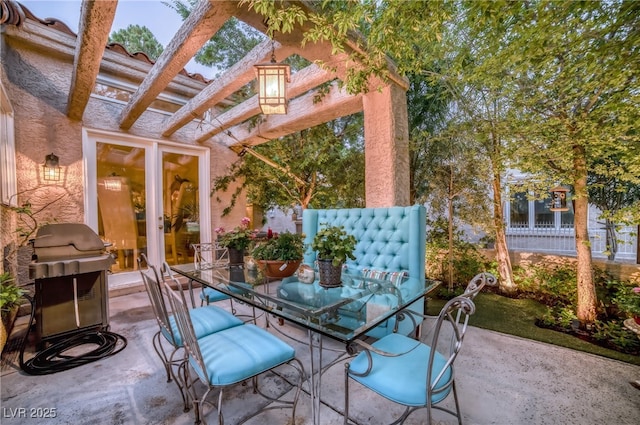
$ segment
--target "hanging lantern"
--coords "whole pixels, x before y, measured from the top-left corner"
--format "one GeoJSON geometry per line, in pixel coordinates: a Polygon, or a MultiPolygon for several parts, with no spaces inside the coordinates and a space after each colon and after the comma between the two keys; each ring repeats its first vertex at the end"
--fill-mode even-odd
{"type": "Polygon", "coordinates": [[[59,158],[52,153],[45,156],[45,162],[43,166],[43,179],[46,181],[60,181],[61,168],[59,164],[59,158]]]}
{"type": "Polygon", "coordinates": [[[560,186],[551,189],[552,199],[550,210],[553,211],[568,211],[569,209],[567,205],[567,194],[570,190],[560,186]]]}
{"type": "Polygon", "coordinates": [[[286,85],[290,79],[290,65],[277,63],[275,57],[275,52],[274,43],[272,40],[272,54],[270,63],[254,65],[257,77],[258,85],[259,105],[263,114],[287,114],[287,106],[286,85]]]}

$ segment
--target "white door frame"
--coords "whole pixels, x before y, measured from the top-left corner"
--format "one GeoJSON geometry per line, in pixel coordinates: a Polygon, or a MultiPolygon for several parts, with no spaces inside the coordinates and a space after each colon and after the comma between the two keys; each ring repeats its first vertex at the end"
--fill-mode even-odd
{"type": "MultiPolygon", "coordinates": [[[[108,131],[83,128],[83,137],[84,201],[85,223],[97,233],[98,229],[98,210],[96,189],[97,185],[96,152],[97,143],[119,144],[125,146],[145,148],[145,164],[146,176],[145,180],[147,229],[147,255],[151,263],[158,264],[164,260],[164,240],[164,232],[155,221],[157,217],[162,215],[163,209],[162,184],[162,152],[170,152],[198,156],[199,180],[200,224],[200,239],[202,243],[211,242],[210,187],[209,175],[210,165],[210,152],[208,148],[188,145],[108,131]]],[[[109,289],[136,285],[142,280],[138,271],[113,274],[109,276],[109,289]]]]}

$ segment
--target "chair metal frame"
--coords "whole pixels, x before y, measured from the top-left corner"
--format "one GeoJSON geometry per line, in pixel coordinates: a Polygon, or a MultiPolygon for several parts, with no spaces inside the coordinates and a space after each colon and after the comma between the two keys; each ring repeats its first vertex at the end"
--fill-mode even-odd
{"type": "MultiPolygon", "coordinates": [[[[168,264],[163,262],[160,274],[156,267],[149,263],[145,254],[141,254],[138,258],[139,269],[143,279],[159,329],[153,337],[152,341],[154,349],[163,363],[167,374],[167,382],[175,381],[183,400],[185,413],[190,409],[188,397],[185,388],[185,383],[179,374],[174,372],[180,370],[181,364],[185,359],[177,354],[184,345],[184,341],[181,346],[171,325],[171,316],[177,322],[168,300],[174,291],[172,287],[167,285],[161,285],[166,281],[165,272],[184,299],[183,288],[171,274],[168,264]],[[163,340],[168,342],[173,348],[169,354],[164,346],[163,340]],[[142,266],[143,261],[148,266],[145,271],[142,266]]],[[[220,310],[216,307],[196,307],[192,305],[192,309],[188,310],[190,315],[195,309],[208,308],[213,308],[220,310]]],[[[224,329],[229,325],[225,322],[218,330],[224,329]]],[[[221,316],[212,316],[212,323],[220,323],[213,320],[221,316]]],[[[237,324],[231,326],[238,326],[243,323],[239,319],[237,324]]]]}
{"type": "Polygon", "coordinates": [[[174,367],[178,370],[183,360],[182,356],[176,358],[176,354],[182,347],[177,344],[175,336],[170,325],[170,313],[167,307],[162,289],[160,276],[155,266],[151,265],[144,254],[140,254],[137,260],[139,265],[139,269],[159,328],[152,338],[152,342],[154,349],[161,360],[165,369],[167,376],[167,382],[174,381],[178,387],[183,400],[184,408],[185,413],[190,408],[183,384],[178,375],[174,373],[174,367]],[[163,340],[168,342],[172,347],[171,353],[168,353],[163,344],[163,340]],[[143,263],[147,265],[146,271],[143,267],[143,263]]]}
{"type": "MultiPolygon", "coordinates": [[[[184,344],[184,359],[180,366],[180,372],[190,399],[194,407],[195,423],[200,424],[204,416],[203,404],[212,404],[217,409],[219,425],[224,423],[223,412],[223,403],[224,388],[230,385],[216,385],[210,382],[205,360],[201,351],[199,341],[196,337],[188,311],[187,302],[183,293],[171,292],[170,301],[184,344]],[[219,391],[216,404],[206,400],[210,392],[217,388],[219,391]],[[205,391],[199,398],[196,389],[196,384],[199,379],[206,387],[205,391]],[[206,378],[206,380],[197,372],[193,378],[191,371],[191,362],[194,362],[206,378]]],[[[267,370],[253,375],[248,375],[242,379],[242,382],[251,379],[254,391],[272,403],[259,410],[250,417],[243,419],[239,424],[243,423],[261,413],[267,410],[286,408],[292,408],[292,416],[291,423],[295,423],[295,413],[298,400],[302,388],[302,384],[306,376],[302,363],[295,357],[274,366],[267,370]],[[263,393],[258,387],[258,376],[286,364],[298,372],[299,376],[293,401],[275,399],[263,393]]],[[[245,324],[240,327],[249,326],[257,327],[255,325],[245,324]]],[[[166,280],[163,285],[168,286],[169,284],[166,280]]],[[[233,332],[233,328],[226,331],[233,332]]],[[[176,281],[173,277],[169,279],[176,281]]]]}
{"type": "MultiPolygon", "coordinates": [[[[427,423],[431,425],[433,408],[457,417],[459,425],[463,425],[455,382],[454,362],[461,349],[463,340],[467,330],[469,317],[475,312],[475,305],[472,301],[485,285],[493,286],[497,284],[496,278],[488,273],[480,273],[469,282],[463,294],[448,301],[441,310],[433,327],[427,334],[432,334],[429,345],[416,340],[411,349],[393,353],[376,348],[376,343],[370,344],[363,341],[356,340],[349,348],[353,354],[359,347],[362,351],[358,356],[366,356],[368,368],[360,373],[350,369],[351,362],[346,363],[344,375],[345,383],[345,402],[344,425],[348,424],[349,414],[349,380],[355,377],[367,377],[376,366],[375,361],[376,355],[392,358],[399,362],[404,361],[403,357],[422,345],[430,347],[425,380],[426,395],[425,404],[419,406],[407,405],[402,415],[390,425],[402,424],[414,412],[420,409],[427,409],[427,423]],[[447,347],[443,348],[440,340],[442,328],[446,324],[450,325],[451,331],[451,339],[447,347]],[[438,352],[448,360],[439,371],[433,371],[434,358],[438,352]],[[450,391],[454,395],[455,411],[438,404],[448,398],[450,391]],[[441,381],[450,368],[450,378],[446,383],[441,381]],[[445,394],[443,398],[434,402],[432,397],[445,394]]],[[[412,311],[399,313],[399,320],[403,320],[408,317],[417,325],[414,316],[420,314],[412,311]]],[[[381,339],[388,338],[389,334],[381,339]]],[[[402,338],[411,339],[401,335],[402,338]]]]}

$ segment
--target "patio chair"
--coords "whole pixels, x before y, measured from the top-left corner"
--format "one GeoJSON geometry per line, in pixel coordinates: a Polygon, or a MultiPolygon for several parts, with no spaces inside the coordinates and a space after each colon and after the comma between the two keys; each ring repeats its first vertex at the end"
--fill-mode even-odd
{"type": "Polygon", "coordinates": [[[461,348],[469,317],[476,311],[471,297],[459,296],[447,302],[441,311],[434,326],[430,343],[426,344],[402,334],[394,333],[387,335],[370,345],[361,341],[354,342],[364,349],[350,362],[345,365],[345,404],[344,423],[348,424],[349,412],[349,381],[352,379],[390,401],[406,406],[405,412],[392,424],[402,424],[415,410],[426,408],[426,423],[431,425],[433,408],[449,413],[458,419],[458,423],[462,424],[461,416],[454,378],[454,362],[461,348]],[[452,392],[455,404],[455,411],[440,405],[452,392]],[[448,344],[442,344],[447,337],[451,337],[448,344]],[[446,328],[450,328],[447,333],[443,333],[446,328]]]}
{"type": "MultiPolygon", "coordinates": [[[[187,412],[189,406],[182,381],[174,374],[173,367],[178,367],[183,360],[181,356],[175,355],[183,345],[182,338],[178,330],[175,318],[172,313],[169,302],[165,298],[169,293],[163,293],[162,280],[155,266],[149,264],[145,255],[141,254],[137,259],[139,268],[159,329],[153,336],[153,346],[158,356],[163,363],[167,376],[167,382],[174,380],[180,391],[187,412]],[[171,346],[170,353],[164,348],[163,339],[171,346]],[[147,265],[147,269],[143,269],[143,263],[147,265]]],[[[202,337],[218,331],[243,324],[243,322],[232,314],[220,308],[213,306],[206,306],[188,310],[194,324],[197,337],[202,337]]]]}
{"type": "MultiPolygon", "coordinates": [[[[217,408],[219,424],[224,424],[222,401],[225,387],[252,379],[254,391],[271,402],[260,410],[256,414],[268,410],[288,407],[292,408],[292,418],[290,423],[295,423],[295,411],[303,380],[305,376],[303,365],[295,356],[295,349],[264,329],[252,324],[245,324],[220,331],[201,338],[197,337],[194,326],[193,317],[190,313],[183,293],[172,291],[170,295],[171,306],[176,318],[177,325],[185,347],[185,360],[181,365],[182,376],[194,407],[195,423],[199,424],[204,416],[202,406],[210,392],[215,388],[219,389],[217,404],[213,404],[217,408]],[[298,376],[295,394],[292,402],[275,399],[261,392],[258,386],[258,376],[282,365],[288,365],[297,371],[298,376]],[[207,387],[202,395],[198,396],[196,387],[198,379],[207,387]]],[[[237,423],[242,423],[251,418],[246,418],[237,423]]],[[[162,283],[168,287],[169,281],[162,283]]]]}

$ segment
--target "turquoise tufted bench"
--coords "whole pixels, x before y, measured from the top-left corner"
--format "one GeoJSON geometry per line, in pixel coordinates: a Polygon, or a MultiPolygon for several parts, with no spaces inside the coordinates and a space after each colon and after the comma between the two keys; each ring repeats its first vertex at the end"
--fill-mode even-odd
{"type": "MultiPolygon", "coordinates": [[[[334,209],[306,209],[303,213],[303,231],[307,248],[304,257],[304,263],[313,267],[316,260],[316,252],[309,247],[317,231],[328,225],[344,226],[345,230],[356,238],[355,260],[348,260],[345,266],[350,274],[358,275],[368,270],[390,273],[397,272],[405,272],[406,276],[398,286],[403,297],[409,297],[424,288],[425,282],[426,218],[426,209],[422,206],[416,205],[405,207],[334,209]]],[[[378,338],[392,332],[396,324],[393,318],[373,330],[369,335],[378,338]]],[[[398,332],[408,334],[413,330],[414,326],[411,320],[407,319],[398,324],[398,332]]],[[[375,302],[381,306],[393,304],[397,299],[391,295],[379,295],[375,302]]],[[[408,308],[420,313],[424,313],[424,301],[419,300],[408,308]]],[[[422,317],[414,316],[420,324],[422,317]]],[[[286,287],[287,279],[281,284],[286,287]]],[[[345,286],[344,291],[351,290],[345,286]]]]}

